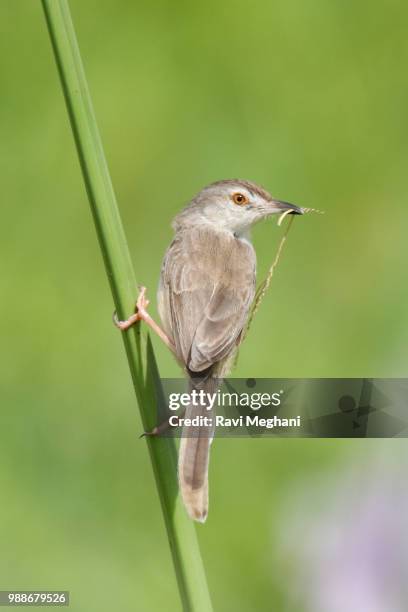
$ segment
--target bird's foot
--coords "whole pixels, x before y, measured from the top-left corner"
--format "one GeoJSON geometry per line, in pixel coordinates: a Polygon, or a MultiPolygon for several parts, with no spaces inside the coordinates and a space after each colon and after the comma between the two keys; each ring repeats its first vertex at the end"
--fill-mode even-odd
{"type": "Polygon", "coordinates": [[[113,321],[116,327],[123,331],[127,330],[132,326],[139,321],[144,321],[161,339],[172,352],[175,353],[175,348],[173,342],[161,328],[152,318],[147,311],[149,301],[146,296],[146,287],[141,286],[140,289],[136,304],[136,312],[127,319],[122,321],[117,318],[116,312],[114,312],[113,321]]]}
{"type": "MultiPolygon", "coordinates": [[[[165,432],[170,428],[170,419],[167,419],[161,423],[157,426],[155,426],[152,430],[144,432],[139,438],[146,437],[154,437],[159,436],[165,432]]],[[[185,409],[180,416],[172,415],[172,427],[178,427],[180,418],[184,417],[185,409]]]]}
{"type": "Polygon", "coordinates": [[[131,315],[128,319],[124,320],[118,320],[116,310],[113,315],[113,321],[116,327],[117,327],[123,331],[125,331],[139,321],[144,320],[149,316],[147,312],[147,308],[149,304],[149,301],[146,296],[146,287],[141,286],[140,289],[136,304],[135,313],[131,315]]]}

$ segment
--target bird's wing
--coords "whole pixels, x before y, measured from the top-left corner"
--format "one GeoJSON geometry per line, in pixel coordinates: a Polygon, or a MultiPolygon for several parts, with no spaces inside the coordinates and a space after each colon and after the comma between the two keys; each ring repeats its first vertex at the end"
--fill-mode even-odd
{"type": "Polygon", "coordinates": [[[254,296],[255,286],[256,262],[254,249],[250,243],[236,238],[231,233],[215,231],[210,228],[202,227],[182,231],[178,233],[167,251],[163,264],[159,294],[160,314],[166,330],[173,339],[179,359],[193,372],[203,371],[228,355],[235,345],[243,328],[254,296]]]}

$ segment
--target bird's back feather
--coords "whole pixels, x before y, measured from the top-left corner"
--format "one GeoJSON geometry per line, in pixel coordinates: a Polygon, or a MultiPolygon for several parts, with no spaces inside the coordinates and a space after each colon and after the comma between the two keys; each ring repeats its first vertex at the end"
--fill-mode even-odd
{"type": "Polygon", "coordinates": [[[166,331],[174,341],[178,358],[191,372],[202,372],[227,356],[235,347],[245,323],[255,291],[256,257],[252,245],[247,241],[236,237],[231,232],[215,230],[212,226],[203,225],[178,232],[166,253],[162,268],[158,299],[160,316],[166,331]]]}

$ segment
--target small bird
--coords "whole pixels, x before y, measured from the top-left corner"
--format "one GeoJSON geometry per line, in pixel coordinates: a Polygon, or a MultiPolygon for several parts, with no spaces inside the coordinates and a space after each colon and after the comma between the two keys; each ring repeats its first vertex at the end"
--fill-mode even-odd
{"type": "MultiPolygon", "coordinates": [[[[256,275],[256,254],[250,239],[250,229],[255,223],[277,213],[302,214],[306,210],[292,204],[274,199],[266,190],[250,181],[231,179],[215,182],[203,188],[175,218],[172,225],[175,235],[164,256],[158,292],[158,307],[163,329],[147,313],[146,288],[141,288],[135,314],[125,321],[116,321],[117,326],[124,330],[142,319],[155,331],[172,351],[188,377],[190,392],[194,389],[212,393],[217,390],[221,379],[227,375],[242,336],[255,295],[256,275]]],[[[198,522],[205,522],[208,512],[208,472],[209,452],[213,434],[212,427],[184,427],[180,444],[178,466],[179,485],[183,501],[190,517],[198,522]]],[[[190,406],[186,408],[185,418],[208,414],[208,406],[190,406]]]]}

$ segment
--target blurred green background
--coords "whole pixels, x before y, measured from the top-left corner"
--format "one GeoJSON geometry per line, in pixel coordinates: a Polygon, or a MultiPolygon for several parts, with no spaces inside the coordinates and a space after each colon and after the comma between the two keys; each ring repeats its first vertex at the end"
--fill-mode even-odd
{"type": "MultiPolygon", "coordinates": [[[[407,376],[408,321],[406,168],[408,87],[406,78],[408,6],[401,1],[374,2],[280,0],[207,2],[106,0],[71,0],[71,7],[102,136],[139,281],[150,289],[153,312],[161,259],[172,234],[170,219],[204,184],[221,178],[242,177],[261,183],[276,197],[327,211],[325,215],[296,218],[280,266],[241,353],[236,376],[280,377],[335,376],[407,376]]],[[[0,541],[0,589],[70,589],[74,611],[178,610],[180,606],[159,505],[136,406],[120,335],[111,325],[112,302],[100,255],[50,45],[39,0],[1,0],[0,13],[2,219],[0,224],[1,314],[0,541]]],[[[197,529],[216,611],[286,610],[291,575],[276,578],[280,570],[273,544],[283,525],[275,521],[286,498],[302,479],[324,471],[334,476],[349,456],[392,453],[397,441],[272,440],[222,439],[213,444],[209,522],[197,529]]],[[[253,232],[261,276],[271,263],[282,231],[272,219],[253,232]]],[[[154,339],[162,376],[178,376],[178,369],[162,346],[154,339]]]]}

